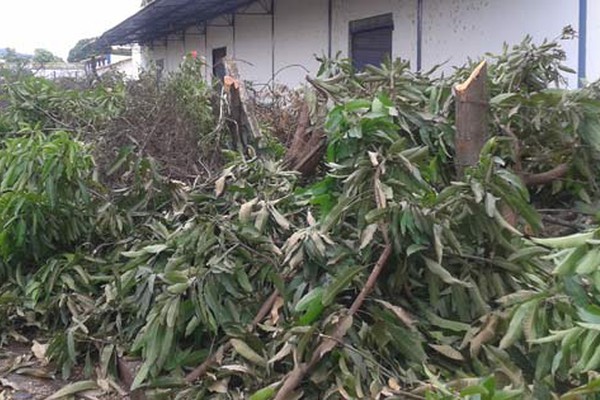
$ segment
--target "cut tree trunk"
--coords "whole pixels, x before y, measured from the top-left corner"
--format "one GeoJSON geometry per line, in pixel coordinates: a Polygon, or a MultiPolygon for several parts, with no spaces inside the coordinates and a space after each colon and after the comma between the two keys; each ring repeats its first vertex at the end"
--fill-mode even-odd
{"type": "Polygon", "coordinates": [[[293,137],[292,142],[285,156],[285,163],[286,167],[299,172],[305,176],[309,176],[313,174],[319,165],[325,149],[325,134],[321,129],[311,126],[309,106],[305,103],[302,108],[299,117],[298,126],[293,137]]]}
{"type": "Polygon", "coordinates": [[[228,125],[234,141],[239,150],[246,150],[249,142],[258,142],[262,136],[255,113],[252,101],[249,96],[244,83],[240,76],[238,68],[235,62],[229,59],[225,59],[224,62],[227,76],[223,79],[227,90],[229,100],[228,125]]]}
{"type": "Polygon", "coordinates": [[[479,159],[480,152],[488,137],[487,133],[488,121],[489,98],[487,87],[487,63],[484,61],[477,66],[465,83],[460,84],[455,87],[456,106],[456,134],[455,141],[456,161],[455,161],[458,174],[462,176],[466,167],[476,165],[479,159]]]}

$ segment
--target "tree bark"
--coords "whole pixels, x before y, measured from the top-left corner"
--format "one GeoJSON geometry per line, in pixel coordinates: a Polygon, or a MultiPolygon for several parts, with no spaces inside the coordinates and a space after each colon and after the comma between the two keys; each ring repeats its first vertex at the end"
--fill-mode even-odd
{"type": "Polygon", "coordinates": [[[255,113],[252,101],[249,96],[244,83],[240,76],[238,68],[235,62],[229,59],[224,60],[226,75],[224,81],[229,99],[229,113],[228,124],[234,140],[239,150],[246,150],[249,142],[254,142],[260,140],[262,136],[255,113]]]}
{"type": "Polygon", "coordinates": [[[324,131],[311,126],[310,121],[310,114],[308,105],[305,103],[300,112],[298,125],[290,146],[285,157],[285,166],[301,173],[305,176],[309,176],[314,173],[320,162],[324,152],[326,143],[324,131]]]}
{"type": "Polygon", "coordinates": [[[456,162],[456,166],[459,176],[462,176],[466,167],[476,165],[479,159],[480,152],[487,139],[487,134],[489,101],[489,97],[487,87],[487,63],[484,61],[477,66],[465,83],[460,84],[455,87],[456,107],[456,135],[455,140],[456,162]]]}
{"type": "Polygon", "coordinates": [[[523,174],[522,177],[524,183],[528,186],[542,185],[554,182],[554,181],[563,177],[566,175],[569,169],[569,164],[563,163],[548,171],[542,173],[534,174],[523,174]]]}

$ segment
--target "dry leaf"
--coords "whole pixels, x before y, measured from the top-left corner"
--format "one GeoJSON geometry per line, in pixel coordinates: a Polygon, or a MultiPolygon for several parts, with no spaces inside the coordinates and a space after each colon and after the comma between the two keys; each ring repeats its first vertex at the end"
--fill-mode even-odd
{"type": "Polygon", "coordinates": [[[377,178],[374,185],[375,189],[375,195],[376,201],[378,208],[383,209],[387,208],[387,201],[385,193],[381,181],[377,178]]]}
{"type": "Polygon", "coordinates": [[[310,211],[308,211],[307,216],[307,221],[308,225],[312,227],[312,226],[316,225],[316,221],[314,217],[310,211]]]}
{"type": "Polygon", "coordinates": [[[487,343],[493,339],[496,335],[496,328],[498,321],[498,315],[493,314],[488,317],[486,322],[480,332],[475,336],[471,342],[470,347],[470,353],[472,357],[477,357],[480,351],[483,344],[487,343]]]}
{"type": "Polygon", "coordinates": [[[226,180],[226,176],[222,176],[222,177],[218,179],[215,183],[215,195],[218,197],[222,195],[225,189],[226,180]]]}
{"type": "Polygon", "coordinates": [[[397,379],[395,378],[390,378],[388,381],[388,387],[394,391],[400,391],[401,389],[397,379]]]}
{"type": "Polygon", "coordinates": [[[380,300],[375,300],[379,303],[391,311],[407,326],[412,329],[416,322],[410,314],[402,308],[394,305],[386,301],[380,300]]]}
{"type": "Polygon", "coordinates": [[[284,304],[284,300],[280,295],[275,301],[271,310],[271,321],[272,325],[276,325],[280,318],[279,310],[284,304]]]}
{"type": "Polygon", "coordinates": [[[239,219],[241,223],[246,223],[250,222],[252,214],[253,207],[258,203],[258,198],[256,198],[252,200],[241,205],[239,213],[239,219]]]}
{"type": "Polygon", "coordinates": [[[363,250],[365,248],[370,244],[373,239],[374,235],[378,228],[378,224],[371,224],[364,229],[361,235],[361,242],[359,250],[363,250]]]}
{"type": "Polygon", "coordinates": [[[435,350],[439,353],[453,360],[460,361],[464,361],[465,359],[463,355],[461,353],[450,346],[446,345],[436,345],[430,344],[429,346],[435,350]]]}
{"type": "Polygon", "coordinates": [[[216,382],[209,386],[209,391],[216,393],[224,394],[228,393],[228,390],[229,378],[225,379],[223,379],[216,382]]]}
{"type": "Polygon", "coordinates": [[[37,359],[41,361],[45,364],[47,364],[48,360],[47,361],[46,355],[48,347],[48,344],[41,344],[38,342],[34,340],[33,343],[31,350],[34,355],[37,359]]]}
{"type": "MultiPolygon", "coordinates": [[[[5,389],[10,389],[16,391],[22,390],[21,389],[18,384],[9,380],[4,378],[0,378],[0,387],[4,388],[5,389]]],[[[2,392],[0,392],[0,393],[4,393],[2,392]]]]}
{"type": "Polygon", "coordinates": [[[217,351],[215,355],[215,360],[217,364],[221,365],[223,361],[224,356],[225,348],[224,346],[220,346],[217,351]]]}
{"type": "Polygon", "coordinates": [[[379,153],[369,151],[368,154],[369,157],[371,162],[374,167],[378,167],[379,165],[379,163],[378,159],[379,153]]]}

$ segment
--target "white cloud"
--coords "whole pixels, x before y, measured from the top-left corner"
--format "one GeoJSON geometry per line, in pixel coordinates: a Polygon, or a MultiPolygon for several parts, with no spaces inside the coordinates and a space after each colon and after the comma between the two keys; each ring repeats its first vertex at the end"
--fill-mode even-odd
{"type": "Polygon", "coordinates": [[[68,52],[76,43],[79,39],[98,36],[140,9],[141,0],[0,0],[0,47],[15,47],[19,52],[32,53],[35,48],[45,48],[66,59],[68,52]]]}

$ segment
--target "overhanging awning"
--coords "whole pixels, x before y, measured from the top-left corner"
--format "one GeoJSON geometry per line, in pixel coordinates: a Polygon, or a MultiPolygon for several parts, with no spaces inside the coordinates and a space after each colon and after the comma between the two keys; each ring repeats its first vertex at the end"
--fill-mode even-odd
{"type": "Polygon", "coordinates": [[[104,47],[136,43],[146,43],[164,36],[168,34],[182,31],[186,28],[195,24],[200,24],[223,14],[229,14],[241,7],[247,6],[257,0],[156,0],[135,14],[102,35],[96,43],[97,46],[104,47]]]}

